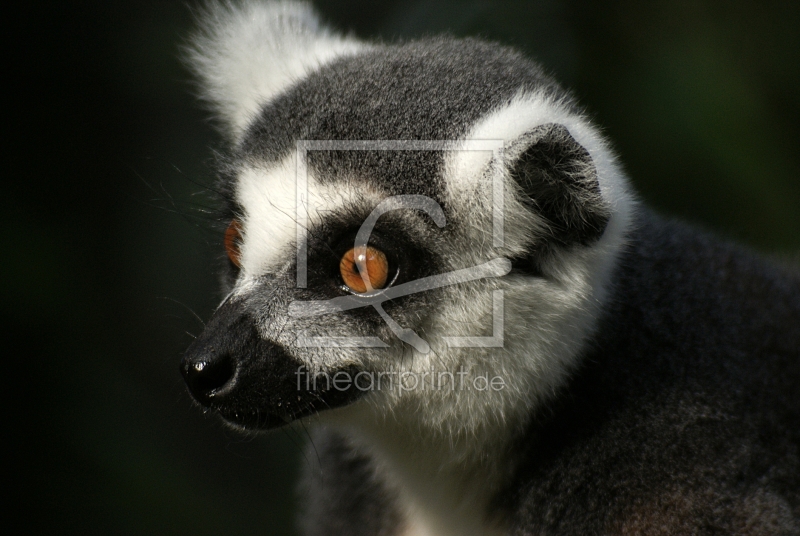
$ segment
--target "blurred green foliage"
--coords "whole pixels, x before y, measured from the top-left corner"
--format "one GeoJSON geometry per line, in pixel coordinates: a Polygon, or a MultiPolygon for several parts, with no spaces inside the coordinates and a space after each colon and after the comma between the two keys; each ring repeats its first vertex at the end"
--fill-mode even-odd
{"type": "MultiPolygon", "coordinates": [[[[221,240],[207,214],[210,148],[220,143],[190,91],[189,75],[178,60],[178,46],[191,27],[191,14],[182,1],[33,3],[5,17],[6,108],[10,110],[3,195],[3,325],[7,331],[7,441],[14,451],[7,464],[13,526],[25,534],[292,534],[295,480],[303,460],[304,429],[296,428],[256,437],[240,437],[192,407],[176,368],[182,351],[200,328],[218,300],[214,270],[221,240]]],[[[800,42],[800,5],[791,2],[699,1],[420,1],[318,0],[318,8],[338,27],[364,37],[392,40],[441,32],[482,36],[522,48],[573,89],[597,123],[606,130],[643,200],[663,213],[678,215],[770,254],[793,255],[800,250],[800,42]]]]}

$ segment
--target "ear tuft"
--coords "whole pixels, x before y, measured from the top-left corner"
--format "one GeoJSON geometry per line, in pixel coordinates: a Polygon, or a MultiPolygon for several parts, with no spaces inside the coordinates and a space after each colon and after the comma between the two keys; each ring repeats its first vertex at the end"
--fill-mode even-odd
{"type": "Polygon", "coordinates": [[[199,29],[190,41],[185,57],[201,83],[201,96],[206,100],[233,139],[237,140],[264,105],[294,82],[336,58],[362,50],[366,46],[353,39],[339,36],[322,26],[311,6],[305,3],[281,1],[271,2],[259,2],[255,0],[241,0],[236,2],[208,3],[199,13],[199,29]]]}
{"type": "Polygon", "coordinates": [[[563,245],[590,245],[601,237],[610,219],[611,211],[609,204],[602,198],[596,168],[588,151],[575,140],[564,125],[549,123],[533,128],[515,141],[510,149],[513,158],[510,168],[511,175],[521,189],[526,204],[549,224],[551,232],[550,238],[563,245]]]}

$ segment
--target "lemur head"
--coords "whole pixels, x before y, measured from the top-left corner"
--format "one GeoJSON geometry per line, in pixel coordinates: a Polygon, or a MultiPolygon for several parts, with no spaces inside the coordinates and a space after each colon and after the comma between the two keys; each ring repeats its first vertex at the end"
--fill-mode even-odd
{"type": "Polygon", "coordinates": [[[313,415],[358,425],[376,419],[394,419],[433,431],[472,435],[501,426],[515,426],[563,381],[592,331],[631,211],[631,201],[609,149],[572,100],[542,69],[512,50],[480,40],[440,38],[390,45],[361,43],[323,29],[308,6],[288,3],[248,3],[211,9],[189,55],[209,100],[233,146],[220,175],[228,227],[220,241],[228,255],[227,295],[204,330],[187,351],[180,367],[195,399],[237,426],[264,429],[313,415]]]}

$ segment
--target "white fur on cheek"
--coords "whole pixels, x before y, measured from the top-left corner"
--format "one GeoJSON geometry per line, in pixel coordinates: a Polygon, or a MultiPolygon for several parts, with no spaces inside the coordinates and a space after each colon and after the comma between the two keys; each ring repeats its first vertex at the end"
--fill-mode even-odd
{"type": "MultiPolygon", "coordinates": [[[[610,207],[611,217],[603,236],[590,247],[561,252],[546,267],[548,277],[507,276],[500,281],[451,290],[427,328],[432,336],[443,335],[472,335],[482,326],[491,325],[491,289],[505,289],[504,348],[498,350],[437,348],[436,357],[440,364],[452,368],[459,366],[501,376],[506,380],[506,389],[497,393],[458,393],[457,397],[440,397],[426,393],[415,403],[428,409],[417,414],[429,420],[428,427],[474,433],[483,428],[490,438],[502,437],[563,383],[576,364],[585,342],[592,335],[607,292],[607,286],[635,206],[624,176],[615,164],[613,155],[600,136],[584,118],[570,111],[561,103],[537,94],[521,94],[501,109],[489,114],[476,124],[465,140],[501,140],[510,143],[541,124],[554,123],[566,126],[570,133],[589,153],[597,171],[601,194],[610,207]]],[[[547,226],[515,197],[515,187],[506,187],[504,202],[504,242],[502,247],[492,248],[492,181],[498,172],[508,186],[512,180],[506,170],[500,169],[489,151],[451,151],[446,155],[445,180],[452,224],[460,226],[451,251],[446,255],[459,269],[501,256],[513,257],[528,250],[534,240],[548,232],[547,226]]],[[[414,361],[428,367],[424,357],[414,361]]]]}

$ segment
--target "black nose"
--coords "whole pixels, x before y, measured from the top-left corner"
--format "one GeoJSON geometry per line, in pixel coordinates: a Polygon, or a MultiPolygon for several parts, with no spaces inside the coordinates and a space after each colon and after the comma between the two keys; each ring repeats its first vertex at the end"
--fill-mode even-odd
{"type": "Polygon", "coordinates": [[[219,355],[213,355],[206,354],[202,357],[193,359],[191,355],[184,356],[180,365],[180,370],[191,393],[199,403],[207,407],[211,406],[213,400],[225,392],[225,388],[230,382],[234,375],[235,369],[234,361],[230,355],[226,353],[219,355]]]}

